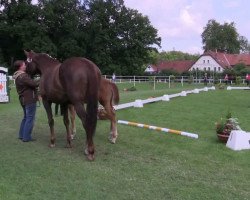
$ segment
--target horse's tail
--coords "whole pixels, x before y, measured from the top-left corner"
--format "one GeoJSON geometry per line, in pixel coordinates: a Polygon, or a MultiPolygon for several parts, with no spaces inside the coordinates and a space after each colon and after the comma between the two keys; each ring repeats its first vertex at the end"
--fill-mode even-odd
{"type": "Polygon", "coordinates": [[[110,82],[112,93],[113,94],[112,97],[112,102],[116,105],[119,103],[120,99],[119,92],[118,88],[115,83],[110,82]]]}
{"type": "Polygon", "coordinates": [[[98,92],[101,78],[101,74],[97,72],[99,72],[100,71],[96,72],[95,76],[93,76],[88,78],[89,84],[87,91],[87,98],[86,115],[87,115],[86,120],[86,124],[87,134],[92,132],[93,133],[95,132],[97,119],[98,101],[98,92]],[[92,87],[89,86],[91,85],[92,87]],[[92,82],[94,83],[91,83],[92,82]]]}

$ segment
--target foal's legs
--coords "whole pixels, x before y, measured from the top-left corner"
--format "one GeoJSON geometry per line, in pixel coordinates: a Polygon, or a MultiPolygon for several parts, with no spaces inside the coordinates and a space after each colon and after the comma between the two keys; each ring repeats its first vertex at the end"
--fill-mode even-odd
{"type": "Polygon", "coordinates": [[[115,109],[114,111],[113,106],[109,105],[109,103],[105,105],[103,105],[106,112],[106,115],[107,117],[110,121],[110,132],[109,139],[111,143],[115,144],[116,140],[118,136],[117,127],[116,118],[115,109]]]}
{"type": "Polygon", "coordinates": [[[45,100],[44,99],[46,98],[43,98],[43,104],[46,111],[49,125],[50,129],[51,136],[50,141],[49,147],[55,147],[55,140],[56,140],[55,136],[54,125],[54,121],[52,113],[51,105],[52,103],[45,100]]]}
{"type": "Polygon", "coordinates": [[[71,139],[72,131],[69,126],[69,122],[68,111],[68,106],[67,104],[63,104],[62,106],[61,104],[61,110],[63,114],[63,118],[64,124],[66,128],[67,134],[67,143],[66,147],[68,148],[72,148],[71,139]]]}
{"type": "Polygon", "coordinates": [[[72,132],[71,138],[74,139],[76,133],[76,129],[75,122],[76,112],[73,105],[71,103],[69,106],[68,104],[68,109],[70,114],[70,118],[72,130],[73,134],[72,132]]]}

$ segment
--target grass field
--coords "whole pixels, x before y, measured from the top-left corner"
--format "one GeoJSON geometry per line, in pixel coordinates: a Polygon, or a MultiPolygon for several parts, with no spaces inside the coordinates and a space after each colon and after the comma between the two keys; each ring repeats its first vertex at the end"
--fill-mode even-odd
{"type": "MultiPolygon", "coordinates": [[[[87,161],[83,153],[85,138],[85,134],[78,119],[77,124],[77,134],[73,149],[66,149],[65,131],[61,117],[55,118],[57,136],[56,147],[52,149],[48,148],[49,140],[49,129],[45,112],[43,107],[38,107],[35,127],[33,133],[37,141],[32,143],[23,143],[16,138],[22,113],[14,87],[11,91],[11,102],[7,104],[0,104],[1,135],[0,144],[0,200],[43,200],[47,199],[74,200],[87,199],[114,200],[181,199],[200,199],[237,200],[250,199],[250,169],[250,154],[248,150],[236,152],[226,148],[225,144],[218,142],[215,132],[215,122],[229,111],[238,118],[242,129],[250,132],[250,91],[241,90],[232,91],[218,90],[189,95],[172,99],[168,102],[160,102],[144,105],[144,108],[133,108],[117,111],[117,119],[132,121],[190,132],[199,134],[199,140],[140,128],[118,125],[119,136],[116,145],[108,143],[109,121],[98,121],[96,133],[94,140],[96,147],[96,160],[92,162],[87,161]]],[[[198,87],[189,85],[182,87],[178,85],[170,89],[165,84],[157,85],[156,90],[152,90],[152,85],[142,84],[136,85],[137,91],[131,92],[126,92],[122,90],[132,86],[124,84],[119,85],[121,99],[121,103],[129,102],[134,100],[174,93],[198,87]]]]}

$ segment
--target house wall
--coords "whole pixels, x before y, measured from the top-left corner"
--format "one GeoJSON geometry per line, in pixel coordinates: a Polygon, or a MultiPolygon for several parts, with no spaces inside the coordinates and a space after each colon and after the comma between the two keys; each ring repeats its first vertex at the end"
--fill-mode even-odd
{"type": "Polygon", "coordinates": [[[210,56],[201,56],[192,66],[189,71],[196,70],[206,71],[210,71],[223,72],[224,69],[210,56]]]}

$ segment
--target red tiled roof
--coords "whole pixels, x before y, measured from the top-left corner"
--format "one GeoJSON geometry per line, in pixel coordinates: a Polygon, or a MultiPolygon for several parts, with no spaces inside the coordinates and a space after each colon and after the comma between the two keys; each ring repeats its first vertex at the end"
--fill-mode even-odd
{"type": "Polygon", "coordinates": [[[243,63],[247,66],[250,66],[250,54],[228,54],[220,52],[217,52],[209,51],[207,52],[206,52],[201,56],[205,55],[209,55],[215,59],[221,66],[225,68],[228,67],[232,67],[236,65],[236,64],[243,63]]]}
{"type": "Polygon", "coordinates": [[[177,72],[180,73],[188,71],[192,66],[194,63],[194,61],[186,60],[182,60],[184,61],[163,61],[155,65],[152,65],[153,69],[156,71],[172,70],[177,72]]]}

